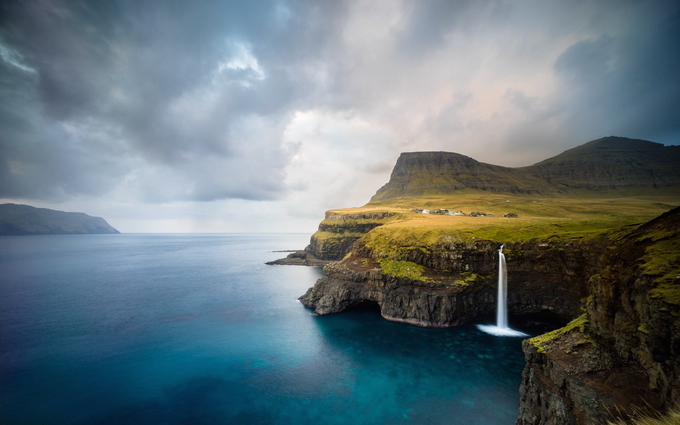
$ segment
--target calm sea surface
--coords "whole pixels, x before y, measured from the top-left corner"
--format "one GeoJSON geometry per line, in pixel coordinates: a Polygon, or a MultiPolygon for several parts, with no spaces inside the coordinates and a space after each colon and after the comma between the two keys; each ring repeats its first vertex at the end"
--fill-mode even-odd
{"type": "Polygon", "coordinates": [[[0,424],[420,424],[511,425],[516,419],[523,358],[518,338],[492,337],[470,326],[453,329],[426,329],[384,321],[377,312],[359,311],[316,318],[296,300],[321,275],[320,269],[294,266],[267,266],[263,263],[286,255],[272,251],[304,247],[310,235],[97,235],[0,237],[0,424]]]}

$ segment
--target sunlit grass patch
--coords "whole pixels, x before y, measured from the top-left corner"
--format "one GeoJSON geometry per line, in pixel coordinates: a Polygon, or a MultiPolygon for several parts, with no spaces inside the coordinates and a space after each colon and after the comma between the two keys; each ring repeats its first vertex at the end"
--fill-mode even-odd
{"type": "Polygon", "coordinates": [[[383,273],[393,275],[397,277],[405,277],[409,279],[423,281],[428,280],[423,275],[424,267],[415,263],[407,261],[394,260],[386,258],[383,258],[378,260],[383,273]]]}

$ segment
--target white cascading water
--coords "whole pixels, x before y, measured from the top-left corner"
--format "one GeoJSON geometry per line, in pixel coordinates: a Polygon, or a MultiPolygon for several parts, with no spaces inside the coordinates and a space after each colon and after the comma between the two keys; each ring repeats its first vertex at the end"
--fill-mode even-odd
{"type": "Polygon", "coordinates": [[[498,249],[499,255],[498,280],[498,286],[496,326],[501,329],[508,329],[508,320],[506,307],[507,303],[507,275],[505,255],[502,253],[503,245],[498,249]]]}
{"type": "Polygon", "coordinates": [[[487,333],[498,336],[527,336],[526,334],[512,329],[508,327],[507,298],[507,272],[505,255],[502,253],[503,245],[498,249],[499,256],[498,279],[497,304],[496,325],[476,325],[479,329],[487,333]]]}

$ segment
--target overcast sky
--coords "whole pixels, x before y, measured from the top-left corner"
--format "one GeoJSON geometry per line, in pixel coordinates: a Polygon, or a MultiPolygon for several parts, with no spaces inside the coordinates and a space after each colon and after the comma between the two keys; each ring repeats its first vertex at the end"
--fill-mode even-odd
{"type": "Polygon", "coordinates": [[[364,205],[385,182],[400,152],[439,150],[457,152],[487,163],[508,166],[526,166],[599,137],[614,135],[680,145],[680,4],[677,0],[511,1],[457,0],[278,1],[2,0],[0,4],[0,200],[102,216],[122,232],[313,232],[327,209],[364,205]]]}

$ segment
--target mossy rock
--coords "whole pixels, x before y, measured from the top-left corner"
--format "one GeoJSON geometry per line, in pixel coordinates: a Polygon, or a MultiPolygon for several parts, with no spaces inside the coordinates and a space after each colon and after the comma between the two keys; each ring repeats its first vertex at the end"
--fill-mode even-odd
{"type": "Polygon", "coordinates": [[[587,343],[594,343],[594,341],[589,334],[589,320],[587,314],[583,313],[563,327],[552,331],[529,339],[528,342],[536,348],[539,353],[543,353],[547,352],[549,343],[570,332],[576,330],[583,334],[584,338],[579,341],[580,345],[587,343]]]}

